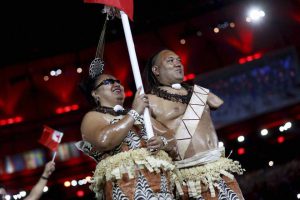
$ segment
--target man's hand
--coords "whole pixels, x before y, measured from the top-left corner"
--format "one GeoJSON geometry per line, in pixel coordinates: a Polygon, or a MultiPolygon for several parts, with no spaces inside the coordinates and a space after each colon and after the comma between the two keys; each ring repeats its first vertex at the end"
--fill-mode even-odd
{"type": "Polygon", "coordinates": [[[162,140],[160,136],[154,136],[148,140],[147,144],[147,148],[153,151],[155,151],[163,149],[164,145],[165,146],[163,141],[162,140]]]}

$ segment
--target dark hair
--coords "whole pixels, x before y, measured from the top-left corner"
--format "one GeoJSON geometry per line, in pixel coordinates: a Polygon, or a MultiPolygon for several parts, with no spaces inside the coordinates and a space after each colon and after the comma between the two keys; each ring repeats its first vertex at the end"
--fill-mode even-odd
{"type": "Polygon", "coordinates": [[[94,99],[92,95],[91,94],[91,93],[94,89],[96,82],[99,77],[100,76],[98,76],[94,78],[93,78],[89,76],[88,77],[84,79],[80,82],[79,86],[81,90],[89,102],[95,105],[96,107],[97,105],[97,104],[94,99]]]}
{"type": "Polygon", "coordinates": [[[152,68],[155,64],[157,60],[159,55],[162,51],[166,50],[168,49],[162,49],[158,51],[153,55],[149,58],[144,69],[143,74],[144,77],[146,81],[146,91],[149,92],[155,87],[160,85],[160,84],[152,70],[152,68]]]}

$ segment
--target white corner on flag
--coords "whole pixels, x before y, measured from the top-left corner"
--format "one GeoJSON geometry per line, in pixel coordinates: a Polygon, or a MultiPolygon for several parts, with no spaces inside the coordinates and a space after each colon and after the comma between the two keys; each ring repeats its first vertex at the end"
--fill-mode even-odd
{"type": "Polygon", "coordinates": [[[53,134],[52,135],[52,140],[58,143],[60,143],[63,136],[63,133],[55,130],[53,134]]]}

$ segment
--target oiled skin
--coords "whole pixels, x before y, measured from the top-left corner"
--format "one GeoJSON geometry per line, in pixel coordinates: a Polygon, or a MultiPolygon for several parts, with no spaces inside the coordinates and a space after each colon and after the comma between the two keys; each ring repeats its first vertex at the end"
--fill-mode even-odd
{"type": "MultiPolygon", "coordinates": [[[[210,114],[210,109],[215,109],[222,105],[223,101],[217,96],[210,92],[208,96],[207,104],[204,110],[200,121],[190,144],[185,154],[184,158],[189,158],[199,153],[212,149],[217,148],[218,143],[218,139],[210,114]]],[[[179,126],[183,115],[186,109],[187,105],[182,103],[174,102],[158,97],[159,96],[149,94],[148,97],[149,97],[151,112],[153,117],[158,121],[176,133],[176,130],[179,126]]],[[[163,87],[163,89],[171,93],[178,93],[177,90],[167,87],[163,87]]],[[[182,88],[183,94],[188,92],[182,88]]]]}

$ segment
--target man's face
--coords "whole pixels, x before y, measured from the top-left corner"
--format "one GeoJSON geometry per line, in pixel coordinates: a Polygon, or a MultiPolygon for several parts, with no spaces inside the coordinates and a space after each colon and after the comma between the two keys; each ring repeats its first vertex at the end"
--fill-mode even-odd
{"type": "Polygon", "coordinates": [[[125,96],[124,91],[124,87],[121,85],[119,80],[112,76],[110,75],[104,74],[100,76],[96,82],[93,96],[95,97],[95,96],[99,97],[101,104],[110,104],[111,102],[111,105],[105,105],[108,106],[115,106],[112,104],[123,104],[125,96]]]}
{"type": "Polygon", "coordinates": [[[156,62],[152,69],[154,74],[156,75],[160,83],[164,84],[169,85],[176,83],[180,83],[183,81],[184,75],[184,68],[181,62],[181,60],[179,56],[173,52],[169,50],[165,50],[159,53],[159,54],[156,62]]]}

